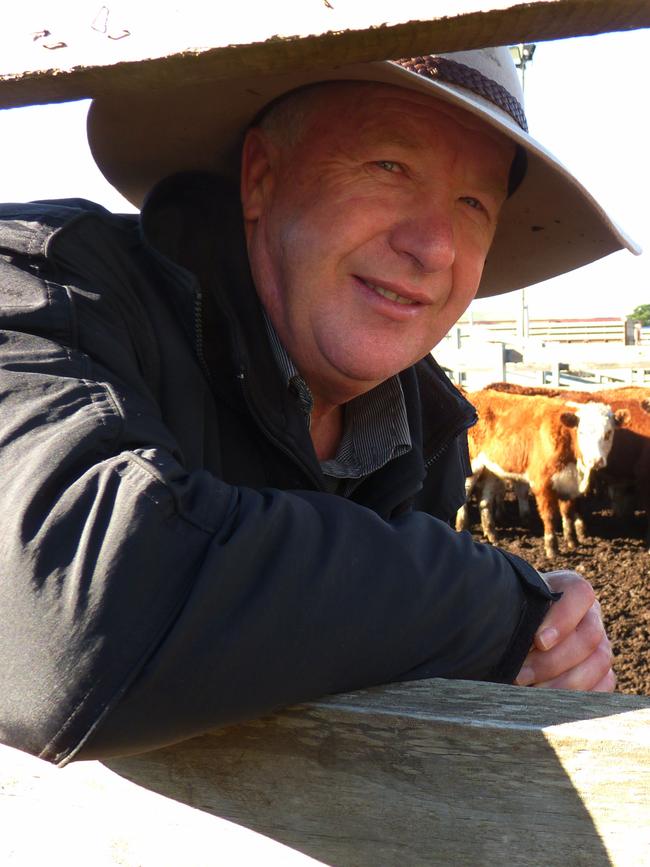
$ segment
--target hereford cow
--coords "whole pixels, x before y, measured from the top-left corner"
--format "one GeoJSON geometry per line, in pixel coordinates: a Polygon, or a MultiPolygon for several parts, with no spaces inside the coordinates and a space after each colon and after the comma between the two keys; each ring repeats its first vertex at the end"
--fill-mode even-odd
{"type": "MultiPolygon", "coordinates": [[[[497,484],[488,473],[501,480],[529,483],[544,527],[544,544],[547,557],[552,558],[557,555],[557,543],[554,531],[554,521],[559,509],[562,519],[564,537],[569,547],[575,547],[574,499],[588,490],[592,470],[605,465],[613,440],[615,421],[609,406],[596,403],[579,404],[556,398],[503,393],[485,389],[466,395],[477,409],[479,421],[468,433],[472,473],[467,484],[468,494],[481,476],[485,485],[482,498],[482,522],[485,533],[487,521],[490,541],[495,541],[494,525],[487,507],[497,484]]],[[[457,520],[457,529],[466,527],[466,513],[460,510],[457,520]]]]}
{"type": "Polygon", "coordinates": [[[537,387],[518,386],[510,383],[494,383],[486,388],[513,394],[556,396],[582,403],[601,402],[610,405],[618,420],[625,426],[616,434],[606,467],[598,471],[598,477],[607,487],[616,513],[623,517],[630,515],[630,491],[634,496],[637,505],[646,512],[646,546],[650,552],[650,389],[638,387],[609,388],[591,392],[562,390],[537,387]]]}

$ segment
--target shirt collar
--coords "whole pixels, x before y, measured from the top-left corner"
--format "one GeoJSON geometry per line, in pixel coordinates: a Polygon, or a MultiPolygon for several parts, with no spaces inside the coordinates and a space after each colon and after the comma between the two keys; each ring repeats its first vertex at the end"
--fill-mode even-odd
{"type": "MultiPolygon", "coordinates": [[[[394,376],[345,405],[344,430],[336,455],[332,458],[319,462],[324,475],[343,482],[341,492],[347,495],[368,475],[382,467],[391,460],[410,451],[412,444],[403,389],[398,376],[394,376]]],[[[313,407],[313,397],[308,385],[299,372],[285,348],[268,316],[264,310],[264,318],[273,354],[286,386],[296,395],[308,425],[313,407]]]]}

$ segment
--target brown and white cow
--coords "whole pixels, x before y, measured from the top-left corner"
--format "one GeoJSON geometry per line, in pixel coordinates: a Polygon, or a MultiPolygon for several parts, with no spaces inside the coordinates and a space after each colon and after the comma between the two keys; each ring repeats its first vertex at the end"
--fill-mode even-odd
{"type": "MultiPolygon", "coordinates": [[[[479,421],[468,433],[472,473],[467,482],[468,495],[480,477],[484,485],[482,498],[482,523],[488,539],[495,541],[496,537],[489,507],[497,483],[491,478],[529,484],[543,523],[545,552],[550,559],[558,554],[553,522],[559,510],[562,517],[564,537],[569,547],[575,547],[574,500],[588,489],[592,471],[605,465],[613,442],[615,419],[609,406],[597,403],[580,404],[556,398],[505,393],[485,389],[466,394],[478,411],[479,421]]],[[[466,513],[460,510],[457,520],[457,529],[466,527],[466,513]]]]}
{"type": "Polygon", "coordinates": [[[598,480],[606,485],[616,513],[622,517],[627,517],[632,508],[630,504],[632,494],[639,508],[646,511],[646,546],[650,551],[650,389],[636,386],[605,389],[590,392],[561,390],[522,386],[509,383],[492,383],[487,389],[514,394],[557,396],[582,403],[601,402],[610,405],[618,422],[624,426],[616,433],[606,467],[598,471],[598,480]]]}

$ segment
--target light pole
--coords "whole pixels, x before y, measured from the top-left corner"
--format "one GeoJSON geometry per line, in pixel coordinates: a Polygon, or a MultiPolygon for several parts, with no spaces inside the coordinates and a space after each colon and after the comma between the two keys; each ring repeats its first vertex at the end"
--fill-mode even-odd
{"type": "Polygon", "coordinates": [[[522,43],[510,47],[509,50],[517,68],[521,70],[522,89],[525,89],[525,71],[527,63],[532,62],[536,48],[536,44],[532,43],[522,43]]]}

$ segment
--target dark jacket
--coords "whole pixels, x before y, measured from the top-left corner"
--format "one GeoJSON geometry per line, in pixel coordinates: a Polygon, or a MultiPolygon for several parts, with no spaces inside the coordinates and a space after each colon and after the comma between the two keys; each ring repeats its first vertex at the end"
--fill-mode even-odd
{"type": "Polygon", "coordinates": [[[435,676],[512,681],[552,597],[530,565],[452,530],[448,523],[461,501],[467,460],[465,431],[475,415],[430,358],[401,374],[415,448],[365,479],[349,500],[327,493],[303,417],[274,363],[248,267],[238,204],[212,176],[192,175],[170,179],[154,191],[141,217],[115,216],[88,202],[75,200],[3,207],[0,219],[0,740],[56,763],[149,749],[290,703],[388,681],[435,676]]]}

